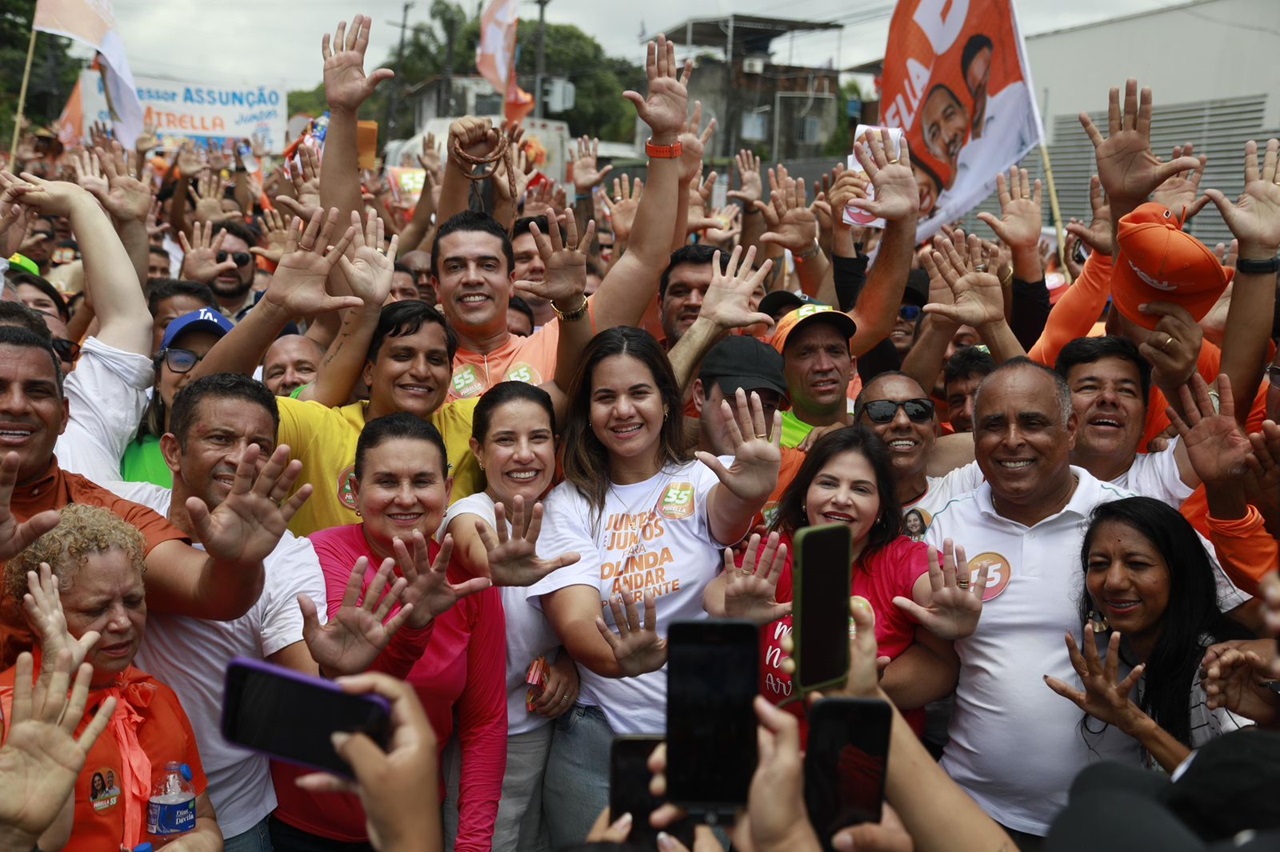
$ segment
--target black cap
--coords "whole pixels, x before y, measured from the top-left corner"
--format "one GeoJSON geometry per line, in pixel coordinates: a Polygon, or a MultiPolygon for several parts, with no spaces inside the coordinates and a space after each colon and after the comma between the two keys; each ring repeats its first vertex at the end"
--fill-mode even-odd
{"type": "Polygon", "coordinates": [[[778,310],[785,306],[789,309],[795,309],[807,304],[824,304],[806,294],[783,290],[775,290],[765,295],[759,305],[758,310],[773,317],[778,310]]]}
{"type": "Polygon", "coordinates": [[[927,272],[922,269],[914,269],[909,271],[906,284],[901,303],[915,305],[923,308],[929,301],[929,294],[930,280],[927,272]]]}
{"type": "Polygon", "coordinates": [[[703,359],[699,376],[704,384],[704,394],[708,384],[713,381],[717,383],[726,397],[732,397],[740,387],[749,393],[754,390],[767,389],[776,391],[784,398],[788,397],[783,367],[783,358],[775,349],[750,336],[730,336],[714,346],[703,359]]]}

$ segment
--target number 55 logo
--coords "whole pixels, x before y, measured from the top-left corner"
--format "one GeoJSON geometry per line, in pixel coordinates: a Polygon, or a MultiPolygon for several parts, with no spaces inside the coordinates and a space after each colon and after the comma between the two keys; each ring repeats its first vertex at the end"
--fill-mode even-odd
{"type": "Polygon", "coordinates": [[[990,601],[1005,591],[1010,581],[1012,572],[1010,563],[1003,555],[993,552],[984,552],[969,559],[968,562],[971,573],[970,579],[975,582],[980,569],[986,565],[988,571],[987,584],[982,596],[984,602],[990,601]]]}
{"type": "Polygon", "coordinates": [[[679,520],[691,516],[695,508],[695,493],[692,484],[687,482],[672,483],[665,492],[659,504],[658,511],[662,516],[672,520],[679,520]]]}

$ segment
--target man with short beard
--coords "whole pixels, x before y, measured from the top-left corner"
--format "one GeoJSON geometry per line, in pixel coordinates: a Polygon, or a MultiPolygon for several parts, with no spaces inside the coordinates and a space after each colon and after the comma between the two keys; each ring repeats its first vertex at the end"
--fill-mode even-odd
{"type": "Polygon", "coordinates": [[[255,263],[250,248],[257,245],[259,236],[255,228],[234,221],[227,221],[217,225],[211,245],[217,245],[216,249],[194,249],[190,255],[213,254],[203,262],[196,261],[189,255],[184,261],[180,277],[209,285],[214,294],[219,310],[235,323],[241,320],[256,303],[258,296],[253,290],[255,263]]]}

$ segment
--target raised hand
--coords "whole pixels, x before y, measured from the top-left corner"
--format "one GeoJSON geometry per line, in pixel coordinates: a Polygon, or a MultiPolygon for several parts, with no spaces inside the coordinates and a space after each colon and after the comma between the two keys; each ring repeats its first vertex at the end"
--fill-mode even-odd
{"type": "Polygon", "coordinates": [[[1042,235],[1042,215],[1041,211],[1042,185],[1039,179],[1034,180],[1034,193],[1028,178],[1028,171],[1015,167],[1010,168],[1008,179],[1002,174],[997,174],[997,187],[1001,211],[1000,219],[987,212],[979,213],[978,218],[990,227],[998,239],[1014,249],[1036,246],[1042,235]]]}
{"type": "Polygon", "coordinates": [[[928,547],[930,595],[929,603],[923,606],[906,597],[896,595],[892,602],[940,639],[949,640],[964,638],[972,634],[976,628],[982,611],[983,595],[987,585],[988,567],[985,563],[973,578],[963,547],[957,548],[950,538],[943,542],[943,558],[940,566],[938,549],[928,547]]]}
{"type": "Polygon", "coordinates": [[[605,166],[602,170],[598,165],[598,154],[599,140],[584,136],[577,139],[577,153],[572,165],[572,173],[575,190],[578,195],[587,195],[596,186],[600,185],[613,169],[613,165],[605,166]]]}
{"type": "Polygon", "coordinates": [[[201,172],[188,190],[189,197],[194,205],[194,219],[197,223],[202,222],[216,223],[226,221],[237,217],[238,213],[223,211],[222,201],[230,183],[224,180],[214,171],[206,170],[201,172]]]}
{"type": "Polygon", "coordinates": [[[686,60],[681,74],[677,77],[678,66],[675,57],[675,45],[666,40],[665,35],[659,35],[656,42],[650,42],[647,49],[646,74],[648,81],[647,98],[634,91],[626,91],[622,95],[635,106],[638,115],[650,128],[654,141],[659,144],[669,144],[675,141],[686,121],[688,96],[687,86],[693,69],[691,60],[686,60]]]}
{"type": "Polygon", "coordinates": [[[185,140],[176,154],[176,165],[181,176],[188,179],[193,180],[206,166],[200,151],[192,140],[185,140]]]}
{"type": "MultiPolygon", "coordinates": [[[[1169,208],[1185,224],[1209,202],[1208,196],[1197,197],[1207,161],[1207,155],[1201,154],[1198,158],[1198,167],[1173,174],[1157,187],[1152,196],[1152,200],[1169,208]]],[[[1171,159],[1177,160],[1184,156],[1194,156],[1194,144],[1189,143],[1173,147],[1171,159]]]]}
{"type": "Polygon", "coordinates": [[[1139,344],[1139,352],[1152,366],[1152,381],[1171,398],[1178,393],[1177,388],[1189,381],[1196,368],[1203,340],[1203,330],[1183,306],[1169,302],[1152,302],[1140,307],[1143,312],[1160,316],[1155,329],[1146,332],[1143,340],[1139,344]]]}
{"type": "Polygon", "coordinates": [[[1090,224],[1086,227],[1082,223],[1072,222],[1066,226],[1066,231],[1077,237],[1092,251],[1110,257],[1114,252],[1114,240],[1110,205],[1104,195],[1101,182],[1097,175],[1092,175],[1090,181],[1090,202],[1093,215],[1090,224]]]}
{"type": "Polygon", "coordinates": [[[763,244],[775,244],[789,250],[794,254],[803,254],[813,247],[818,236],[818,219],[806,203],[806,187],[804,181],[790,178],[783,166],[769,169],[769,181],[771,190],[769,205],[756,201],[756,206],[765,216],[768,229],[758,240],[763,244]]]}
{"type": "Polygon", "coordinates": [[[1132,733],[1140,722],[1150,718],[1129,696],[1141,678],[1146,664],[1138,664],[1123,680],[1118,677],[1120,633],[1112,631],[1105,660],[1100,660],[1091,625],[1084,625],[1084,651],[1082,655],[1070,631],[1066,635],[1066,643],[1073,667],[1082,680],[1083,690],[1075,690],[1059,679],[1045,675],[1045,684],[1057,694],[1071,701],[1087,714],[1126,733],[1132,733]]]}
{"type": "Polygon", "coordinates": [[[285,218],[278,210],[263,210],[259,218],[259,225],[267,243],[266,248],[255,246],[249,248],[250,252],[257,256],[265,258],[274,264],[279,263],[288,245],[290,221],[285,218]]]}
{"type": "Polygon", "coordinates": [[[95,150],[83,149],[70,155],[77,185],[94,195],[105,194],[108,187],[106,178],[103,174],[98,155],[95,150]]]}
{"type": "Polygon", "coordinates": [[[388,250],[383,250],[384,232],[383,220],[372,211],[368,211],[362,232],[358,212],[351,211],[351,225],[347,232],[350,239],[343,252],[338,254],[338,266],[352,292],[367,308],[380,309],[390,293],[394,269],[394,262],[399,240],[398,235],[392,236],[388,250]]]}
{"type": "Polygon", "coordinates": [[[281,443],[260,470],[256,471],[260,450],[257,445],[251,445],[242,455],[230,493],[211,513],[203,499],[196,497],[187,498],[186,506],[198,538],[209,555],[217,560],[244,564],[259,562],[274,550],[292,518],[314,489],[310,484],[303,484],[292,497],[288,496],[301,471],[301,461],[291,460],[289,447],[281,443]]]}
{"type": "Polygon", "coordinates": [[[762,503],[776,487],[781,457],[781,412],[775,412],[771,432],[766,421],[759,395],[752,392],[749,403],[745,391],[739,388],[735,395],[737,419],[727,399],[722,401],[720,415],[724,422],[735,459],[727,469],[714,454],[702,451],[695,452],[698,459],[715,473],[721,484],[739,499],[747,503],[757,502],[762,503]]]}
{"type": "Polygon", "coordinates": [[[1177,389],[1185,419],[1171,406],[1166,409],[1172,425],[1176,428],[1192,466],[1205,484],[1221,484],[1237,480],[1245,473],[1252,450],[1249,439],[1240,428],[1234,416],[1234,401],[1229,378],[1224,374],[1219,376],[1217,382],[1220,406],[1219,411],[1215,412],[1208,385],[1198,373],[1193,372],[1189,382],[1177,389]]]}
{"type": "Polygon", "coordinates": [[[390,69],[380,68],[367,75],[364,70],[364,62],[372,21],[368,16],[357,15],[352,19],[349,31],[346,22],[339,22],[332,38],[326,33],[322,40],[323,72],[326,97],[330,109],[354,112],[371,96],[379,83],[394,76],[390,69]]]}
{"type": "Polygon", "coordinates": [[[95,151],[107,184],[106,191],[89,189],[117,222],[137,221],[145,222],[154,200],[152,189],[153,171],[149,162],[142,166],[139,173],[136,155],[131,151],[127,151],[117,142],[113,141],[110,151],[99,149],[95,151]]]}
{"type": "Polygon", "coordinates": [[[290,177],[295,196],[280,195],[275,198],[276,203],[304,222],[309,222],[321,207],[319,188],[320,163],[317,153],[310,146],[300,145],[298,149],[297,161],[291,164],[290,177]]]}
{"type": "Polygon", "coordinates": [[[752,309],[751,298],[757,288],[765,281],[772,269],[773,260],[765,260],[757,270],[751,269],[755,256],[755,246],[748,248],[744,256],[741,246],[736,246],[722,272],[719,251],[713,257],[712,263],[713,277],[704,296],[699,316],[713,323],[721,330],[744,328],[759,323],[771,328],[774,324],[771,316],[752,309]]]}
{"type": "Polygon", "coordinates": [[[711,171],[701,181],[695,180],[691,182],[688,189],[689,197],[688,213],[686,223],[687,232],[691,234],[711,228],[717,228],[720,224],[719,220],[707,216],[707,210],[718,175],[716,171],[711,171]]]}
{"type": "Polygon", "coordinates": [[[496,536],[483,521],[477,520],[475,526],[487,554],[490,578],[495,586],[530,587],[557,569],[576,563],[580,557],[577,552],[569,552],[552,559],[540,559],[536,553],[536,544],[542,524],[543,508],[541,503],[535,503],[526,519],[523,496],[516,496],[513,504],[512,532],[508,534],[504,504],[495,504],[496,536]]]}
{"type": "Polygon", "coordinates": [[[27,208],[19,203],[22,195],[34,188],[10,173],[0,171],[0,256],[7,258],[19,251],[23,245],[27,228],[27,208]]]}
{"type": "MultiPolygon", "coordinates": [[[[325,281],[358,232],[356,224],[349,228],[334,244],[330,245],[339,212],[333,207],[326,215],[317,209],[303,231],[303,223],[297,218],[293,219],[288,230],[284,250],[262,300],[280,309],[290,317],[313,316],[327,311],[353,307],[361,307],[364,303],[359,294],[348,297],[330,297],[325,288],[325,281]]],[[[358,223],[358,214],[353,212],[352,221],[358,223]]]]}
{"type": "Polygon", "coordinates": [[[434,134],[429,132],[424,137],[422,141],[422,150],[418,157],[418,161],[421,167],[438,181],[441,176],[442,158],[437,146],[437,142],[434,134]]]}
{"type": "Polygon", "coordinates": [[[996,275],[989,271],[991,260],[984,251],[981,240],[974,235],[966,236],[963,231],[956,229],[949,240],[941,235],[935,236],[933,253],[924,253],[923,262],[932,279],[936,277],[945,283],[952,295],[952,302],[948,304],[930,302],[923,310],[941,317],[950,322],[978,327],[1001,321],[1004,317],[1003,291],[996,275]]]}
{"type": "Polygon", "coordinates": [[[299,594],[297,600],[303,616],[303,638],[312,657],[326,676],[357,674],[369,668],[397,631],[413,613],[412,605],[405,605],[388,621],[387,616],[398,602],[408,582],[402,576],[389,583],[395,563],[393,559],[385,559],[364,588],[364,581],[372,567],[368,558],[363,556],[358,558],[352,569],[339,610],[322,626],[319,621],[315,603],[306,594],[299,594]]]}
{"type": "Polygon", "coordinates": [[[850,204],[887,221],[914,221],[919,211],[919,191],[911,168],[909,151],[905,137],[901,139],[897,159],[888,156],[892,143],[888,130],[882,129],[879,134],[872,132],[867,134],[867,143],[855,142],[854,153],[874,188],[874,198],[851,199],[850,204]]]}
{"type": "Polygon", "coordinates": [[[43,658],[53,660],[61,654],[68,654],[71,668],[79,668],[100,637],[100,632],[91,630],[76,638],[71,633],[61,604],[58,583],[47,563],[40,563],[39,572],[29,571],[27,577],[29,591],[23,597],[23,608],[29,622],[39,638],[43,658]]]}
{"type": "Polygon", "coordinates": [[[560,228],[556,226],[557,212],[553,206],[548,211],[549,228],[546,235],[535,224],[529,226],[545,270],[543,281],[522,280],[514,282],[517,292],[554,302],[556,307],[563,311],[572,311],[581,308],[586,285],[586,268],[588,252],[595,233],[595,222],[590,221],[582,238],[578,240],[576,217],[567,215],[564,222],[565,242],[561,241],[560,228]]]}
{"type": "Polygon", "coordinates": [[[629,240],[643,190],[643,180],[637,177],[632,181],[625,173],[621,179],[615,178],[613,182],[613,196],[602,195],[604,205],[609,214],[615,240],[624,243],[629,240]]]}
{"type": "Polygon", "coordinates": [[[706,146],[715,131],[716,121],[714,117],[701,132],[702,101],[696,101],[690,118],[683,127],[679,137],[682,148],[680,160],[680,181],[687,184],[701,175],[703,157],[706,146]]]}
{"type": "Polygon", "coordinates": [[[704,235],[708,243],[719,245],[724,248],[732,247],[736,238],[741,234],[742,226],[741,222],[742,210],[738,205],[731,205],[727,207],[716,209],[710,217],[718,223],[717,227],[706,228],[704,235]]]}
{"type": "Polygon", "coordinates": [[[8,452],[0,460],[0,561],[6,561],[26,548],[42,535],[55,527],[60,522],[60,513],[56,510],[42,511],[22,523],[15,518],[10,509],[12,494],[17,480],[20,464],[20,456],[15,452],[8,452]]]}
{"type": "Polygon", "coordinates": [[[834,182],[828,196],[829,203],[832,211],[833,229],[848,230],[854,227],[845,221],[843,215],[844,210],[856,200],[866,200],[871,183],[865,174],[848,168],[834,182]]]}
{"type": "Polygon", "coordinates": [[[741,186],[740,190],[731,190],[727,192],[727,198],[742,202],[744,207],[749,211],[753,209],[754,202],[763,200],[763,182],[760,167],[760,159],[753,152],[743,149],[735,157],[735,162],[741,186]]]}
{"type": "Polygon", "coordinates": [[[69,653],[43,657],[40,680],[47,683],[47,689],[35,689],[32,682],[34,664],[31,653],[23,652],[17,659],[10,714],[5,745],[0,750],[0,824],[34,838],[38,837],[55,821],[85,764],[88,753],[106,727],[116,708],[116,699],[110,696],[100,704],[93,718],[77,738],[74,732],[84,717],[93,669],[89,665],[73,666],[69,653]]]}
{"type": "Polygon", "coordinates": [[[1219,190],[1211,189],[1206,191],[1206,196],[1212,200],[1239,243],[1239,257],[1251,260],[1267,260],[1275,256],[1280,249],[1280,142],[1273,138],[1267,142],[1261,171],[1258,166],[1256,142],[1248,141],[1245,148],[1245,190],[1233,206],[1219,190]]]}
{"type": "MultiPolygon", "coordinates": [[[[1249,438],[1253,454],[1245,462],[1257,480],[1256,484],[1260,493],[1272,495],[1280,494],[1280,425],[1271,420],[1264,420],[1259,432],[1250,434],[1249,438]]],[[[1280,633],[1280,623],[1276,627],[1280,633]]]]}
{"type": "Polygon", "coordinates": [[[786,564],[787,546],[781,543],[777,531],[769,534],[761,551],[761,537],[758,533],[751,536],[744,554],[741,569],[734,564],[733,549],[724,549],[724,572],[726,577],[724,605],[726,617],[748,620],[758,624],[767,624],[789,615],[792,609],[792,603],[779,603],[776,599],[777,584],[786,564]]]}
{"type": "Polygon", "coordinates": [[[1079,119],[1095,148],[1095,155],[1102,187],[1113,204],[1120,204],[1126,211],[1142,203],[1165,181],[1178,173],[1198,168],[1200,162],[1193,156],[1183,156],[1168,162],[1162,162],[1150,149],[1150,133],[1152,106],[1151,90],[1145,87],[1139,94],[1137,80],[1130,79],[1126,82],[1122,112],[1119,89],[1113,88],[1109,92],[1108,134],[1105,139],[1087,114],[1081,112],[1079,119]]]}
{"type": "Polygon", "coordinates": [[[458,584],[450,584],[446,574],[453,548],[453,536],[445,535],[435,561],[430,561],[426,539],[421,532],[415,531],[410,538],[412,549],[400,538],[393,539],[393,548],[401,573],[408,583],[401,596],[405,604],[414,606],[406,625],[411,629],[418,630],[425,628],[432,620],[448,611],[462,598],[489,588],[492,584],[489,578],[473,578],[458,584]]]}
{"type": "Polygon", "coordinates": [[[556,182],[551,180],[545,180],[526,191],[523,212],[526,217],[532,217],[543,216],[554,217],[554,201],[556,182]]]}
{"type": "MultiPolygon", "coordinates": [[[[1208,706],[1212,709],[1225,709],[1264,725],[1271,725],[1280,719],[1280,695],[1267,686],[1272,679],[1269,663],[1258,651],[1245,647],[1230,647],[1214,646],[1209,649],[1202,664],[1205,674],[1202,682],[1208,706]]],[[[1275,651],[1269,640],[1264,640],[1270,651],[1269,656],[1275,657],[1275,651]]],[[[1243,644],[1255,646],[1263,651],[1263,643],[1248,642],[1243,644]]]]}
{"type": "Polygon", "coordinates": [[[644,620],[640,620],[634,595],[620,595],[609,599],[608,603],[616,626],[616,632],[610,629],[602,617],[597,617],[596,626],[612,650],[622,677],[633,677],[657,670],[665,666],[667,654],[667,641],[659,637],[656,631],[657,627],[655,597],[652,592],[645,592],[644,597],[644,620]]]}
{"type": "Polygon", "coordinates": [[[79,204],[90,203],[96,209],[97,205],[87,191],[76,184],[64,181],[53,181],[45,180],[33,174],[24,172],[17,178],[1,172],[6,183],[27,186],[17,197],[18,203],[34,210],[44,216],[57,216],[70,217],[72,208],[79,204]]]}

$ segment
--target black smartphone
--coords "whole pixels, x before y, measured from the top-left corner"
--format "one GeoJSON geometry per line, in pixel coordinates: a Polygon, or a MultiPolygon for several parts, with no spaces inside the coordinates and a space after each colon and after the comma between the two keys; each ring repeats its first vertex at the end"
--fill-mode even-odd
{"type": "Polygon", "coordinates": [[[852,542],[850,527],[838,523],[800,529],[795,538],[796,554],[793,569],[793,656],[796,666],[794,681],[800,693],[840,684],[846,678],[849,664],[849,601],[851,592],[852,542]]]}
{"type": "Polygon", "coordinates": [[[289,763],[352,777],[351,766],[336,753],[330,737],[334,732],[365,733],[384,750],[388,748],[391,730],[389,701],[377,695],[356,695],[345,693],[336,684],[258,660],[236,657],[227,668],[221,728],[227,741],[289,763]]]}
{"type": "MultiPolygon", "coordinates": [[[[611,818],[615,820],[623,814],[630,813],[633,818],[633,825],[626,844],[649,850],[656,848],[659,830],[650,826],[649,817],[665,800],[650,794],[651,773],[648,767],[648,761],[654,750],[664,739],[659,735],[615,736],[611,748],[609,805],[611,818]]],[[[694,824],[689,819],[683,819],[663,830],[692,849],[694,824]]]]}
{"type": "Polygon", "coordinates": [[[832,852],[831,838],[840,829],[865,822],[880,822],[892,714],[889,705],[880,699],[830,698],[815,702],[808,711],[809,731],[804,767],[806,804],[811,824],[827,852],[832,852]]]}
{"type": "Polygon", "coordinates": [[[727,620],[673,621],[668,629],[667,699],[667,779],[669,800],[711,823],[746,803],[750,782],[757,765],[757,723],[752,703],[759,690],[760,651],[757,625],[748,622],[727,620]]]}

